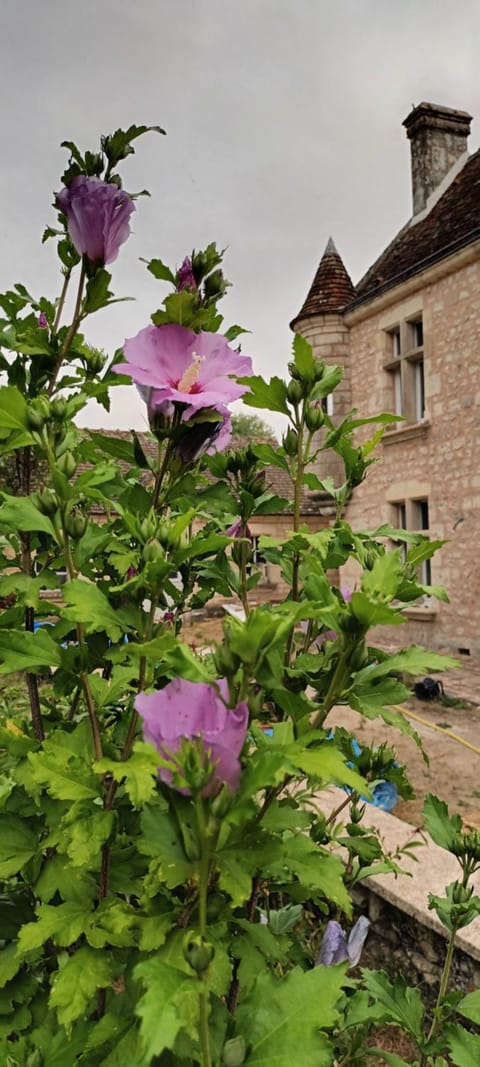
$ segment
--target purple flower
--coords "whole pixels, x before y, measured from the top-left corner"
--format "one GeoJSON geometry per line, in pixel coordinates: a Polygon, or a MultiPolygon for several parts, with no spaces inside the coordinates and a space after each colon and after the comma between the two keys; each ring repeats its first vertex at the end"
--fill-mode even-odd
{"type": "Polygon", "coordinates": [[[48,320],[46,315],[43,311],[39,313],[38,322],[38,327],[42,329],[49,329],[49,325],[48,320]]]}
{"type": "Polygon", "coordinates": [[[349,586],[342,586],[340,590],[343,599],[346,603],[350,601],[352,598],[353,593],[349,586]]]}
{"type": "Polygon", "coordinates": [[[247,538],[252,541],[252,534],[248,525],[243,523],[242,519],[238,518],[225,532],[227,537],[242,538],[247,538]]]}
{"type": "Polygon", "coordinates": [[[149,387],[148,402],[149,416],[168,401],[176,405],[187,405],[182,417],[186,421],[201,409],[210,408],[220,410],[227,404],[241,397],[249,388],[234,381],[234,377],[250,375],[252,371],[251,359],[232,350],[223,336],[205,332],[196,333],[176,324],[167,324],[162,326],[147,326],[133,338],[126,340],[124,347],[125,362],[113,368],[118,373],[129,374],[138,385],[149,387]]]}
{"type": "Polygon", "coordinates": [[[186,257],[177,272],[177,291],[181,291],[187,288],[191,291],[196,291],[198,287],[196,281],[193,271],[191,257],[186,257]]]}
{"type": "MultiPolygon", "coordinates": [[[[204,793],[208,795],[216,794],[224,782],[232,792],[239,787],[241,768],[239,758],[246,736],[248,724],[248,707],[244,701],[230,711],[225,702],[228,698],[228,685],[224,678],[217,682],[220,695],[212,684],[197,683],[178,678],[168,684],[164,689],[147,694],[141,692],[135,699],[135,709],[143,717],[143,738],[155,746],[163,758],[171,760],[180,747],[182,738],[194,740],[202,738],[204,752],[215,765],[213,778],[204,793]]],[[[160,767],[158,772],[161,780],[189,796],[190,790],[177,787],[172,780],[172,773],[167,767],[160,767]]]]}
{"type": "Polygon", "coordinates": [[[332,920],[328,922],[324,933],[320,950],[315,963],[326,966],[342,963],[348,960],[351,967],[358,965],[367,935],[370,922],[365,916],[361,916],[354,925],[347,939],[344,929],[338,922],[332,920]]]}
{"type": "Polygon", "coordinates": [[[117,257],[120,247],[127,239],[130,233],[129,217],[135,209],[132,199],[114,184],[97,178],[80,175],[74,178],[71,183],[56,196],[56,205],[67,218],[68,233],[78,253],[86,256],[91,265],[100,266],[113,262],[117,257]]]}

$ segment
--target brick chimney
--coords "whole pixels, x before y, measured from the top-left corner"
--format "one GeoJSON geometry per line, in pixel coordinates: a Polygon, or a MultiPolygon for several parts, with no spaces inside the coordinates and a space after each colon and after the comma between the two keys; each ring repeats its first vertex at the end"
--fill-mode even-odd
{"type": "Polygon", "coordinates": [[[411,143],[411,156],[413,207],[413,214],[417,215],[426,207],[428,198],[448,173],[452,167],[467,150],[467,139],[470,132],[471,115],[466,112],[452,109],[426,102],[422,102],[412,110],[403,123],[411,143]]]}

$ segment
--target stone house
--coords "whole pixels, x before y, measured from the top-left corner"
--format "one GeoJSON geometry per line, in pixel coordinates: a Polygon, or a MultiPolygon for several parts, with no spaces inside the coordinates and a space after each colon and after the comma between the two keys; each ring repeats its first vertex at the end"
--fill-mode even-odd
{"type": "MultiPolygon", "coordinates": [[[[479,569],[480,495],[480,154],[468,155],[467,146],[471,116],[465,112],[421,102],[403,122],[411,147],[413,215],[355,287],[331,239],[328,244],[302,308],[290,325],[310,341],[317,357],[344,366],[344,378],[333,399],[333,419],[340,419],[354,406],[362,416],[388,410],[403,418],[388,429],[377,451],[378,463],[370,468],[366,481],[355,490],[345,518],[355,527],[368,530],[385,522],[447,541],[432,561],[423,565],[422,582],[447,587],[449,604],[426,598],[421,606],[405,609],[406,626],[378,629],[378,636],[388,641],[415,642],[465,655],[480,655],[480,584],[479,569]]],[[[350,566],[341,576],[342,582],[355,585],[356,575],[350,566]]],[[[333,464],[318,473],[340,475],[333,464]]]]}

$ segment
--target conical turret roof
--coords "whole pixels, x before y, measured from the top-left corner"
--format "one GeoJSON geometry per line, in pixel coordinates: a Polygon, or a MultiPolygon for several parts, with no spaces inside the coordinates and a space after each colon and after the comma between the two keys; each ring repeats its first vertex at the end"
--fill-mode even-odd
{"type": "Polygon", "coordinates": [[[338,312],[354,298],[355,292],[354,286],[334,243],[330,236],[310,289],[301,310],[291,323],[291,328],[295,329],[297,323],[302,319],[330,312],[338,312]]]}

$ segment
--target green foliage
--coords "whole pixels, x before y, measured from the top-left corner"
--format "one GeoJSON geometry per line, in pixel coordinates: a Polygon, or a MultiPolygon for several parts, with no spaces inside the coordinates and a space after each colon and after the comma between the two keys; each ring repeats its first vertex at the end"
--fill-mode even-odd
{"type": "MultiPolygon", "coordinates": [[[[63,213],[45,235],[56,238],[63,294],[56,300],[33,296],[20,283],[0,296],[0,598],[0,674],[6,676],[0,698],[0,1059],[15,1067],[111,1067],[281,1065],[348,1062],[376,1022],[392,1022],[426,1048],[422,999],[401,980],[367,971],[356,987],[341,966],[313,965],[328,916],[352,918],[351,886],[370,873],[400,870],[372,830],[361,825],[365,805],[379,777],[394,782],[403,796],[412,795],[406,774],[386,745],[355,753],[349,732],[323,727],[333,705],[345,701],[367,718],[378,717],[419,740],[397,707],[409,692],[391,672],[418,674],[455,663],[414,646],[391,656],[368,644],[373,627],[403,622],[402,606],[424,595],[414,571],[441,544],[383,526],[373,532],[354,532],[342,516],[349,497],[365,476],[384,427],[397,416],[357,417],[355,411],[335,426],[321,403],[340,382],[343,369],[320,362],[304,338],[295,336],[289,380],[246,378],[248,407],[279,412],[289,419],[282,446],[275,447],[268,425],[257,415],[233,416],[234,431],[251,439],[245,447],[188,460],[182,452],[186,409],[163,407],[152,416],[152,439],[78,430],[74,420],[92,398],[108,410],[122,351],[110,358],[88,343],[89,317],[115,301],[111,273],[78,254],[63,213]],[[248,728],[241,753],[230,739],[216,749],[198,697],[172,698],[156,748],[143,739],[135,703],[138,692],[159,693],[181,678],[216,708],[223,678],[228,725],[248,712],[248,728]],[[215,597],[242,604],[243,616],[225,618],[222,641],[202,641],[183,621],[215,597]],[[328,528],[315,531],[299,515],[303,489],[330,493],[338,515],[328,528]],[[281,604],[249,602],[263,575],[257,548],[287,583],[288,593],[281,604]],[[322,792],[333,783],[350,791],[347,824],[335,828],[322,813],[322,792]],[[326,448],[333,448],[345,466],[342,484],[319,478],[312,465],[326,448]],[[351,558],[360,572],[359,586],[348,601],[331,579],[351,558]],[[260,518],[284,511],[286,534],[251,542],[260,518]],[[230,789],[215,780],[217,752],[235,768],[230,789]],[[283,472],[286,498],[275,494],[268,479],[271,467],[283,472]],[[385,539],[405,540],[408,554],[386,548],[385,539]],[[200,720],[189,739],[184,724],[193,710],[200,720]],[[372,434],[366,441],[356,434],[371,422],[372,434]]],[[[217,306],[229,286],[222,269],[223,252],[213,243],[190,254],[192,273],[186,283],[158,257],[147,263],[150,274],[170,288],[152,322],[176,323],[196,332],[224,330],[217,306]]],[[[431,902],[452,934],[480,911],[468,880],[480,864],[480,837],[430,796],[425,819],[434,840],[457,856],[463,877],[431,902]]],[[[81,151],[73,141],[63,142],[70,156],[63,183],[83,174],[122,187],[118,164],[134,152],[133,142],[153,127],[133,125],[101,139],[99,151],[81,151]]],[[[476,1049],[441,994],[431,1046],[458,1062],[476,1049]]],[[[479,1022],[475,994],[456,1001],[458,1018],[479,1022]]],[[[218,412],[202,408],[194,429],[219,424],[218,412]]],[[[233,343],[245,330],[234,324],[223,333],[233,343]]]]}

